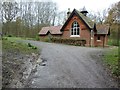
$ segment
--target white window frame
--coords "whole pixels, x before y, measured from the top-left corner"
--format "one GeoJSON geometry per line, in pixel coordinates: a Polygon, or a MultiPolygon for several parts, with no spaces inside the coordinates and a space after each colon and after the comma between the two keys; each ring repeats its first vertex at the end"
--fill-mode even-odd
{"type": "Polygon", "coordinates": [[[70,33],[70,37],[80,37],[80,33],[81,29],[80,31],[80,26],[78,22],[76,21],[75,21],[71,24],[75,26],[76,27],[72,27],[71,25],[70,33]],[[78,27],[79,29],[79,35],[77,35],[78,32],[77,31],[78,27]],[[74,29],[73,31],[73,35],[71,35],[72,29],[74,29]],[[75,30],[76,30],[76,35],[74,35],[75,30]],[[79,25],[79,27],[76,26],[79,25]],[[75,23],[75,24],[74,25],[74,23],[75,23]]]}

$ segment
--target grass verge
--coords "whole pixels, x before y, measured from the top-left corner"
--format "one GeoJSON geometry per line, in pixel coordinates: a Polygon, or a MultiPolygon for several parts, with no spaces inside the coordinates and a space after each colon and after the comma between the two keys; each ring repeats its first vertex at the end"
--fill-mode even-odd
{"type": "Polygon", "coordinates": [[[28,74],[29,76],[29,74],[28,70],[33,69],[31,68],[35,65],[37,58],[38,60],[39,53],[38,48],[34,46],[29,43],[27,44],[21,42],[17,42],[17,40],[21,40],[21,38],[9,37],[11,38],[3,37],[2,42],[2,76],[3,74],[2,81],[2,87],[6,88],[11,87],[11,86],[16,88],[19,87],[23,87],[26,81],[25,80],[23,76],[24,76],[24,72],[28,74]]]}
{"type": "Polygon", "coordinates": [[[118,53],[118,47],[113,47],[115,48],[112,48],[106,51],[105,54],[103,61],[104,61],[107,66],[108,66],[110,70],[113,75],[119,77],[120,75],[120,73],[118,61],[119,56],[118,53]]]}
{"type": "Polygon", "coordinates": [[[20,42],[16,42],[16,41],[22,39],[20,38],[5,38],[5,40],[3,39],[2,43],[3,47],[3,51],[6,50],[15,50],[13,49],[20,51],[22,53],[27,54],[34,53],[38,53],[37,47],[31,45],[31,46],[28,45],[20,42]]]}

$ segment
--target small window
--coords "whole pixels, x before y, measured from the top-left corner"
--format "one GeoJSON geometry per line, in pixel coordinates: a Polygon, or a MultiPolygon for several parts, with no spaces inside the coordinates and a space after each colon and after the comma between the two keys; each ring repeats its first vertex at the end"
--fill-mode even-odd
{"type": "Polygon", "coordinates": [[[100,36],[99,37],[98,35],[97,40],[100,40],[100,36]]]}

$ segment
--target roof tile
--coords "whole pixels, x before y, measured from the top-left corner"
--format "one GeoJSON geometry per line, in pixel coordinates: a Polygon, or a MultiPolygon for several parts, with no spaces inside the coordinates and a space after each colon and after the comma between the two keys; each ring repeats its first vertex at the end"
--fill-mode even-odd
{"type": "Polygon", "coordinates": [[[63,33],[59,30],[63,27],[61,26],[51,26],[47,27],[44,27],[40,30],[39,35],[45,35],[49,32],[52,34],[61,34],[63,33]]]}
{"type": "Polygon", "coordinates": [[[109,30],[109,25],[103,24],[98,24],[96,25],[97,33],[98,34],[108,34],[109,30]]]}

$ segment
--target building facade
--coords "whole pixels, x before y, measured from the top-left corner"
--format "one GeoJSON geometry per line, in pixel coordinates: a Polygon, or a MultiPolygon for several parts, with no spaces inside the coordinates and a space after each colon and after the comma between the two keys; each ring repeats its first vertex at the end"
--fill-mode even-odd
{"type": "Polygon", "coordinates": [[[82,11],[81,12],[75,9],[71,12],[70,13],[70,9],[67,13],[68,18],[67,19],[63,26],[57,26],[43,27],[42,30],[40,30],[39,34],[41,38],[50,36],[50,35],[54,37],[67,38],[67,39],[71,38],[84,39],[86,40],[86,42],[85,46],[105,46],[107,45],[108,35],[110,35],[110,29],[108,25],[99,24],[95,25],[97,24],[91,20],[91,19],[87,17],[87,13],[88,13],[86,10],[82,11]]]}

